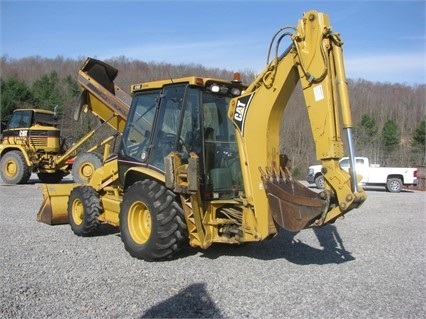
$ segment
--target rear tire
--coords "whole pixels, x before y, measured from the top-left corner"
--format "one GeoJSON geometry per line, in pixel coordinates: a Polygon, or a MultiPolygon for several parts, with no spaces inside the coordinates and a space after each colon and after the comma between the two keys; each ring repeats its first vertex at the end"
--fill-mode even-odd
{"type": "Polygon", "coordinates": [[[124,244],[125,248],[131,256],[148,261],[170,259],[187,244],[188,240],[187,233],[187,227],[184,220],[183,210],[175,199],[175,194],[162,185],[155,181],[149,180],[145,180],[134,183],[125,193],[121,204],[120,215],[120,226],[121,238],[124,244]]]}
{"type": "Polygon", "coordinates": [[[86,152],[81,154],[77,156],[73,164],[72,169],[72,175],[73,179],[76,183],[83,184],[87,184],[92,176],[94,172],[97,168],[101,167],[103,163],[102,156],[97,153],[86,152]]]}
{"type": "Polygon", "coordinates": [[[92,186],[77,186],[70,193],[68,204],[68,220],[74,234],[78,236],[92,236],[97,234],[99,229],[100,223],[97,217],[102,213],[102,208],[98,194],[92,186]]]}
{"type": "Polygon", "coordinates": [[[1,158],[0,165],[1,168],[0,173],[1,179],[7,184],[26,184],[31,176],[31,169],[27,164],[24,155],[19,151],[14,150],[8,152],[1,158]]]}
{"type": "Polygon", "coordinates": [[[392,193],[399,193],[402,189],[402,181],[398,178],[391,178],[387,180],[386,187],[387,190],[392,193]]]}

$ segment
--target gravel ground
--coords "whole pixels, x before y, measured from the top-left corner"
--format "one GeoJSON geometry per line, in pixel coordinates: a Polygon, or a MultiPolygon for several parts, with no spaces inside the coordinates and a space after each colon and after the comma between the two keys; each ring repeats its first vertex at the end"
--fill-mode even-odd
{"type": "Polygon", "coordinates": [[[17,186],[0,185],[1,246],[0,263],[0,318],[256,318],[425,318],[425,218],[426,192],[404,191],[398,194],[388,193],[381,189],[367,189],[368,199],[362,207],[349,213],[345,219],[318,230],[305,230],[295,235],[283,232],[271,240],[239,247],[224,245],[214,246],[206,250],[189,249],[181,258],[166,262],[149,263],[132,258],[124,249],[118,233],[107,228],[102,236],[83,239],[72,234],[69,225],[51,226],[36,222],[36,215],[42,200],[41,189],[37,179],[31,179],[29,185],[17,186]]]}

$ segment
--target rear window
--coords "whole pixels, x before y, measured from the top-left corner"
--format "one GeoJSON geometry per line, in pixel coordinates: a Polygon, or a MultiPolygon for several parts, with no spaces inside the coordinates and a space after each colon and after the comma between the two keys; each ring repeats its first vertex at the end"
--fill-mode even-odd
{"type": "Polygon", "coordinates": [[[57,125],[58,123],[53,114],[37,112],[35,112],[35,115],[34,124],[49,125],[57,125]]]}

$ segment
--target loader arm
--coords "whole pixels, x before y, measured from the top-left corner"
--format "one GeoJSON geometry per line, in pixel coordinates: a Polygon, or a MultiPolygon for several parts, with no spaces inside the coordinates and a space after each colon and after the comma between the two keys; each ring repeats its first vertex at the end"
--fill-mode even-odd
{"type": "Polygon", "coordinates": [[[230,104],[229,117],[237,129],[237,138],[244,183],[248,204],[253,207],[256,215],[268,211],[272,213],[275,221],[287,230],[294,231],[313,226],[320,226],[333,221],[359,205],[366,199],[365,193],[358,185],[353,164],[352,176],[340,168],[339,159],[345,155],[340,129],[342,120],[343,128],[347,131],[350,157],[354,157],[351,136],[352,125],[345,73],[342,54],[342,43],[338,34],[332,32],[327,15],[314,11],[309,11],[300,19],[297,28],[284,27],[274,37],[272,42],[276,41],[276,55],[263,71],[247,89],[242,96],[233,99],[230,104]],[[280,130],[281,120],[288,101],[294,89],[300,81],[302,88],[316,149],[316,156],[322,163],[322,170],[327,186],[325,191],[319,194],[314,194],[292,178],[285,166],[280,164],[280,130]],[[286,36],[290,37],[292,43],[283,54],[278,55],[278,48],[281,41],[286,36]]]}

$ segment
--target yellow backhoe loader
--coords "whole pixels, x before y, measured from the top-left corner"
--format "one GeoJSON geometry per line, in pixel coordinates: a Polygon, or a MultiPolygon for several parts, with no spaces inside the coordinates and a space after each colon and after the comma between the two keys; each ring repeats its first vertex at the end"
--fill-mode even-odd
{"type": "Polygon", "coordinates": [[[95,171],[88,184],[44,185],[44,202],[37,216],[38,220],[50,224],[69,223],[73,232],[79,236],[91,236],[96,234],[103,223],[119,227],[124,246],[131,256],[146,260],[162,260],[172,258],[187,244],[205,249],[215,243],[239,244],[264,240],[273,237],[282,228],[294,232],[331,223],[366,201],[366,196],[359,184],[353,161],[352,124],[340,35],[333,32],[326,14],[309,10],[299,21],[297,27],[286,27],[279,30],[272,39],[266,69],[249,85],[242,84],[237,73],[233,81],[210,78],[189,77],[135,84],[131,86],[132,101],[118,152],[107,157],[102,166],[95,171]],[[285,155],[280,154],[279,132],[282,116],[289,98],[299,81],[302,87],[316,148],[316,156],[321,162],[326,187],[319,193],[309,190],[291,176],[285,155]],[[345,155],[340,127],[345,129],[352,169],[350,174],[340,168],[339,159],[345,155]],[[280,50],[280,44],[286,36],[291,44],[284,50],[280,50]],[[271,50],[275,43],[274,56],[270,59],[271,50]]]}

